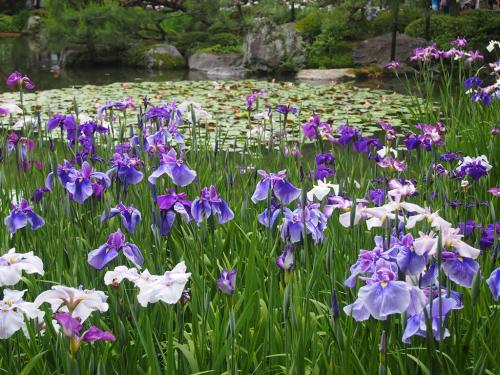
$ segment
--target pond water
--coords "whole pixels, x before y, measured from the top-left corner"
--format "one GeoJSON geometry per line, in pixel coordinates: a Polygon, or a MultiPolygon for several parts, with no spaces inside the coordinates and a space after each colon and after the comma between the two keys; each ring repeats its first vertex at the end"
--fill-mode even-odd
{"type": "MultiPolygon", "coordinates": [[[[0,79],[4,80],[12,70],[18,70],[29,76],[37,84],[37,90],[45,90],[84,86],[85,85],[105,85],[117,82],[146,82],[181,81],[187,80],[196,81],[209,79],[203,73],[186,70],[165,71],[136,69],[130,67],[113,65],[107,66],[94,66],[59,69],[58,64],[59,56],[56,52],[40,49],[40,44],[36,40],[25,37],[16,38],[0,38],[0,79]]],[[[385,79],[383,80],[370,80],[359,82],[354,82],[355,85],[368,88],[379,88],[404,93],[403,87],[396,79],[385,79]]],[[[261,76],[252,78],[260,80],[270,80],[275,78],[279,81],[295,81],[294,76],[261,76]]],[[[325,81],[307,82],[318,85],[329,84],[325,81]]],[[[0,92],[5,92],[5,86],[0,84],[0,92]]]]}

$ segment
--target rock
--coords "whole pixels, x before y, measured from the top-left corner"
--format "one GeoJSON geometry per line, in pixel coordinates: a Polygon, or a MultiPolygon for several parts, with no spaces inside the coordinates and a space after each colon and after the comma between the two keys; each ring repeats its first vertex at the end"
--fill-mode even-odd
{"type": "Polygon", "coordinates": [[[23,28],[22,32],[28,34],[35,34],[39,33],[41,26],[41,17],[36,15],[31,15],[33,16],[29,16],[23,28]]]}
{"type": "MultiPolygon", "coordinates": [[[[358,44],[353,53],[353,62],[355,66],[364,66],[372,64],[385,65],[390,59],[392,36],[390,32],[379,36],[362,41],[358,44]]],[[[411,54],[413,49],[415,48],[424,46],[428,44],[425,39],[411,37],[404,34],[397,34],[396,43],[396,61],[406,62],[411,54]]]]}
{"type": "Polygon", "coordinates": [[[112,64],[122,63],[121,53],[106,45],[97,45],[92,50],[84,45],[71,45],[65,47],[61,52],[59,62],[59,67],[76,66],[89,65],[112,64]]]}
{"type": "Polygon", "coordinates": [[[226,79],[231,78],[243,78],[248,75],[249,71],[242,66],[242,55],[234,53],[218,53],[200,52],[194,54],[189,58],[188,63],[190,70],[202,72],[207,78],[222,78],[226,79]]]}
{"type": "Polygon", "coordinates": [[[260,72],[271,72],[281,70],[291,70],[296,69],[304,65],[305,61],[305,50],[304,43],[299,33],[295,31],[294,24],[290,23],[278,26],[268,19],[261,19],[256,21],[253,30],[246,35],[244,39],[244,63],[250,70],[260,72]]]}
{"type": "Polygon", "coordinates": [[[296,78],[302,80],[332,81],[354,78],[356,77],[350,69],[305,69],[298,72],[296,78]]]}
{"type": "Polygon", "coordinates": [[[159,43],[153,44],[147,43],[149,44],[137,44],[128,50],[125,55],[127,62],[127,64],[148,69],[178,69],[186,67],[186,62],[182,54],[178,51],[176,47],[167,43],[159,43]]]}
{"type": "Polygon", "coordinates": [[[71,66],[75,66],[89,64],[91,63],[91,57],[88,50],[86,46],[73,45],[75,46],[66,46],[61,52],[59,62],[59,66],[64,67],[71,66]]]}

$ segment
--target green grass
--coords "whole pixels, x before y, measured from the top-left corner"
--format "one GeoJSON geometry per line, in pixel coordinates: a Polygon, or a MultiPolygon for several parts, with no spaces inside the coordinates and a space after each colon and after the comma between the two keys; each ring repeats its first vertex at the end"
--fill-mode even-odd
{"type": "MultiPolygon", "coordinates": [[[[309,237],[295,248],[296,264],[291,284],[286,285],[283,273],[274,263],[284,246],[277,230],[268,230],[257,223],[257,215],[265,209],[265,203],[254,205],[250,199],[257,181],[255,173],[240,173],[239,167],[249,165],[275,172],[287,168],[289,180],[307,192],[314,182],[301,177],[301,170],[306,174],[315,167],[312,158],[295,160],[265,146],[247,144],[240,154],[221,150],[215,155],[213,145],[201,140],[187,152],[187,163],[198,172],[199,184],[183,188],[189,199],[195,199],[202,187],[213,184],[235,213],[235,219],[224,225],[196,225],[177,221],[171,236],[164,238],[151,228],[153,209],[151,194],[145,179],[126,193],[116,184],[107,192],[103,201],[89,199],[83,206],[69,200],[60,184],[34,208],[46,221],[46,225],[37,231],[20,230],[11,237],[4,225],[0,227],[3,252],[14,246],[19,252],[33,251],[45,262],[45,276],[25,276],[15,289],[27,289],[26,300],[31,301],[41,292],[56,284],[102,290],[108,294],[109,312],[90,316],[89,322],[112,331],[118,337],[115,344],[86,344],[73,358],[69,354],[65,338],[49,329],[44,335],[31,328],[29,340],[19,333],[7,340],[0,340],[0,373],[47,374],[154,374],[158,373],[179,374],[373,374],[381,370],[389,374],[494,374],[499,372],[499,311],[482,279],[473,304],[470,289],[453,287],[464,294],[464,309],[452,312],[447,323],[452,337],[440,342],[416,337],[409,346],[400,342],[405,323],[404,316],[394,315],[385,322],[370,320],[359,324],[343,312],[334,319],[331,308],[332,292],[336,291],[341,308],[355,300],[357,292],[344,288],[343,282],[360,249],[372,249],[375,234],[385,234],[380,228],[368,232],[363,223],[348,230],[339,225],[337,213],[329,220],[324,244],[314,245],[309,237]],[[142,309],[136,299],[137,290],[125,282],[118,287],[105,287],[103,279],[106,270],[127,262],[121,256],[102,271],[96,271],[87,264],[87,253],[105,242],[108,235],[120,226],[119,218],[100,223],[101,212],[121,201],[140,209],[143,219],[133,235],[126,233],[127,240],[138,245],[145,257],[144,267],[154,274],[161,274],[183,259],[192,275],[188,284],[193,298],[184,306],[158,303],[142,309]],[[238,269],[237,290],[234,296],[234,346],[230,328],[230,310],[226,297],[217,290],[216,281],[222,267],[238,269]],[[387,334],[386,368],[379,363],[379,344],[383,329],[387,334]]],[[[335,154],[337,176],[333,179],[350,197],[361,198],[373,185],[371,179],[382,176],[416,178],[419,195],[411,202],[439,209],[442,216],[454,224],[465,219],[474,219],[483,224],[497,221],[498,200],[485,191],[498,183],[498,168],[464,194],[457,181],[438,179],[433,183],[427,178],[434,153],[410,152],[403,154],[410,167],[401,175],[379,168],[364,155],[322,143],[324,147],[335,154]],[[449,199],[489,201],[489,206],[453,209],[445,203],[445,196],[449,199]],[[431,191],[437,191],[436,199],[429,200],[431,191]]],[[[498,139],[490,135],[491,124],[500,122],[499,101],[489,107],[473,104],[463,92],[451,92],[445,81],[441,86],[442,94],[438,103],[414,101],[409,125],[443,119],[448,129],[444,151],[463,151],[467,156],[486,154],[493,165],[498,164],[498,139]]],[[[65,145],[57,141],[58,134],[31,135],[38,143],[32,157],[45,163],[44,170],[18,170],[16,156],[5,154],[0,171],[1,218],[7,217],[13,195],[28,198],[36,187],[43,185],[45,177],[54,165],[72,157],[65,145]],[[46,146],[50,136],[58,143],[54,152],[46,146]]],[[[483,276],[487,277],[494,267],[491,251],[479,257],[483,276]]],[[[112,141],[102,137],[98,154],[108,161],[112,154],[112,141]]],[[[159,181],[158,192],[173,186],[165,175],[159,181]]],[[[310,115],[304,113],[288,127],[298,127],[310,115]]],[[[145,177],[149,176],[154,161],[146,160],[145,177]]],[[[320,144],[314,143],[308,153],[319,152],[320,144]]],[[[98,171],[108,170],[107,165],[95,164],[98,171]]],[[[477,246],[477,237],[470,243],[477,246]]]]}

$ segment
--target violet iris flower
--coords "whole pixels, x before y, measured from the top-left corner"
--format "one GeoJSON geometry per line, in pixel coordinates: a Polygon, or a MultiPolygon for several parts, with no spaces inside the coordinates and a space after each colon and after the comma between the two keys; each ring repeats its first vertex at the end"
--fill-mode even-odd
{"type": "Polygon", "coordinates": [[[223,199],[219,197],[214,186],[212,184],[210,188],[204,187],[201,191],[200,196],[193,201],[191,207],[191,214],[193,218],[199,225],[205,216],[208,219],[211,215],[218,215],[218,224],[223,224],[233,219],[234,217],[234,213],[223,199]]]}
{"type": "Polygon", "coordinates": [[[29,205],[28,201],[23,198],[19,204],[12,204],[12,209],[9,215],[5,218],[4,223],[9,229],[10,233],[15,233],[19,229],[24,228],[28,223],[33,231],[41,227],[45,224],[44,219],[37,214],[33,211],[33,207],[29,205]]]}
{"type": "Polygon", "coordinates": [[[415,252],[413,243],[414,241],[412,234],[407,234],[398,240],[398,243],[395,248],[391,248],[397,251],[397,263],[400,270],[406,274],[417,276],[421,274],[424,270],[429,258],[427,254],[419,255],[415,252]]]}
{"type": "Polygon", "coordinates": [[[262,213],[258,215],[258,219],[259,223],[269,228],[273,227],[274,224],[276,220],[281,212],[281,206],[277,200],[273,197],[271,201],[270,207],[266,207],[266,208],[262,213]]]}
{"type": "Polygon", "coordinates": [[[487,176],[489,171],[492,167],[489,163],[488,158],[484,155],[472,158],[468,156],[464,157],[457,168],[455,170],[456,177],[462,178],[468,175],[475,181],[478,181],[482,176],[487,176]]]}
{"type": "Polygon", "coordinates": [[[293,243],[299,242],[301,240],[305,229],[305,233],[309,233],[313,239],[315,244],[323,241],[325,237],[323,232],[326,228],[327,220],[326,215],[320,211],[318,203],[308,203],[304,209],[299,207],[293,211],[287,208],[283,208],[284,220],[281,230],[281,237],[284,241],[288,240],[293,243]]]}
{"type": "Polygon", "coordinates": [[[116,174],[119,181],[125,186],[138,184],[144,177],[143,173],[137,170],[143,167],[143,162],[136,157],[132,157],[127,154],[123,154],[115,153],[112,158],[111,163],[114,167],[107,172],[108,176],[115,171],[117,172],[116,174]]]}
{"type": "Polygon", "coordinates": [[[355,151],[359,153],[369,153],[371,148],[376,148],[374,149],[378,150],[382,148],[382,146],[380,142],[377,138],[363,137],[360,136],[353,144],[354,148],[355,151]]]}
{"type": "Polygon", "coordinates": [[[186,186],[193,182],[197,175],[196,172],[188,168],[183,159],[177,157],[177,152],[175,149],[171,149],[167,154],[163,154],[160,161],[160,165],[151,175],[148,179],[149,182],[154,185],[156,182],[157,178],[166,173],[172,180],[175,185],[182,186],[186,186]]]}
{"type": "Polygon", "coordinates": [[[110,186],[111,182],[108,176],[104,173],[94,171],[90,165],[86,162],[83,163],[80,171],[73,169],[69,174],[69,180],[63,185],[70,194],[70,198],[81,204],[87,199],[93,195],[97,198],[101,197],[104,190],[110,186]]]}
{"type": "Polygon", "coordinates": [[[406,282],[397,280],[397,273],[385,262],[379,262],[372,278],[365,280],[368,285],[361,287],[358,293],[358,298],[373,317],[379,320],[385,320],[390,315],[405,312],[409,306],[411,298],[409,285],[406,282]]]}
{"type": "Polygon", "coordinates": [[[17,85],[20,88],[24,87],[30,90],[35,88],[35,86],[28,76],[24,75],[24,76],[18,71],[14,71],[14,72],[10,74],[7,78],[6,82],[8,86],[12,87],[17,85]]]}
{"type": "Polygon", "coordinates": [[[267,199],[270,191],[273,191],[275,196],[285,205],[290,203],[299,197],[302,190],[297,188],[286,179],[286,170],[279,171],[278,173],[268,173],[263,170],[258,170],[257,172],[262,178],[257,184],[255,191],[251,198],[254,203],[267,199]]]}
{"type": "Polygon", "coordinates": [[[65,115],[58,113],[56,115],[48,120],[46,128],[48,132],[58,128],[68,132],[68,136],[71,131],[73,131],[73,138],[74,136],[74,132],[76,128],[76,121],[74,115],[65,115]]]}
{"type": "Polygon", "coordinates": [[[430,321],[430,326],[434,339],[439,340],[448,337],[450,334],[447,328],[444,327],[446,317],[452,310],[461,308],[461,303],[457,302],[454,298],[446,297],[440,298],[442,299],[436,298],[432,301],[432,305],[427,304],[426,308],[426,313],[424,312],[419,313],[412,316],[408,319],[405,330],[403,334],[402,341],[405,343],[410,343],[411,337],[415,335],[423,337],[427,337],[427,322],[426,315],[430,321]]]}
{"type": "Polygon", "coordinates": [[[88,255],[88,263],[93,267],[99,270],[103,268],[118,256],[121,251],[137,268],[141,268],[144,261],[144,258],[139,248],[134,244],[125,241],[125,236],[119,228],[118,231],[111,234],[108,238],[107,242],[98,248],[92,251],[88,255]]]}
{"type": "Polygon", "coordinates": [[[45,195],[50,191],[47,187],[43,186],[35,189],[31,196],[30,200],[34,203],[36,203],[40,202],[45,195]]]}
{"type": "Polygon", "coordinates": [[[500,222],[496,222],[496,224],[489,224],[486,226],[481,234],[480,241],[480,248],[484,250],[488,248],[494,244],[495,233],[495,229],[496,227],[497,237],[500,237],[500,222]]]}
{"type": "Polygon", "coordinates": [[[382,206],[385,202],[385,193],[384,189],[375,189],[369,191],[369,197],[372,202],[375,206],[382,206]]]}
{"type": "Polygon", "coordinates": [[[473,77],[470,77],[464,81],[465,88],[467,91],[479,87],[483,84],[483,81],[476,76],[471,76],[473,77]]]}
{"type": "Polygon", "coordinates": [[[98,115],[100,119],[104,113],[105,112],[110,109],[114,109],[120,111],[124,111],[128,109],[135,110],[137,107],[133,101],[133,98],[130,96],[121,101],[112,102],[108,101],[102,106],[98,109],[98,115]]]}
{"type": "Polygon", "coordinates": [[[395,70],[400,68],[401,66],[400,62],[396,61],[393,60],[384,65],[385,68],[389,70],[395,70]]]}
{"type": "Polygon", "coordinates": [[[382,260],[393,264],[393,271],[397,270],[396,262],[397,250],[396,248],[391,248],[387,250],[384,249],[384,242],[382,236],[376,236],[374,240],[376,245],[372,250],[360,250],[360,252],[357,260],[350,268],[350,276],[344,281],[344,285],[349,288],[353,288],[356,286],[356,282],[359,275],[367,275],[372,276],[376,270],[377,264],[379,260],[382,260]]]}
{"type": "Polygon", "coordinates": [[[328,134],[330,134],[332,130],[331,125],[325,122],[322,122],[319,115],[313,115],[308,122],[302,125],[302,129],[305,136],[311,140],[321,138],[321,135],[325,135],[329,139],[328,134]]]}
{"type": "Polygon", "coordinates": [[[347,125],[341,125],[337,130],[337,134],[340,134],[340,138],[337,141],[337,143],[343,146],[347,146],[355,137],[359,136],[359,131],[354,128],[347,125]]]}
{"type": "Polygon", "coordinates": [[[286,115],[289,113],[295,114],[298,112],[297,108],[290,105],[281,104],[276,106],[275,110],[279,113],[286,115]]]}
{"type": "Polygon", "coordinates": [[[111,332],[103,331],[95,326],[90,327],[89,329],[82,334],[80,334],[83,326],[80,320],[71,316],[71,314],[64,312],[59,312],[55,314],[55,319],[60,325],[64,335],[70,338],[70,349],[73,354],[76,353],[84,342],[107,341],[116,341],[115,337],[111,332]]]}
{"type": "Polygon", "coordinates": [[[493,297],[495,301],[499,301],[498,300],[500,296],[500,267],[494,270],[486,281],[489,287],[493,297]]]}
{"type": "Polygon", "coordinates": [[[174,189],[168,189],[166,194],[157,196],[156,201],[160,210],[161,219],[160,222],[160,234],[163,236],[168,236],[172,229],[176,216],[179,215],[183,217],[188,223],[191,219],[191,206],[192,202],[185,199],[186,195],[185,193],[176,193],[174,189]]]}
{"type": "Polygon", "coordinates": [[[217,279],[217,284],[220,291],[224,294],[229,295],[233,295],[236,289],[236,281],[237,271],[238,270],[234,269],[230,271],[224,269],[221,271],[221,275],[219,279],[217,279]]]}
{"type": "Polygon", "coordinates": [[[294,265],[294,261],[293,248],[291,244],[287,244],[284,249],[283,253],[277,258],[276,263],[276,264],[281,270],[289,272],[293,269],[294,265]]]}
{"type": "Polygon", "coordinates": [[[474,276],[478,272],[479,268],[479,264],[473,259],[460,256],[458,253],[454,252],[442,251],[442,268],[444,272],[449,279],[457,284],[471,289],[474,276]]]}
{"type": "Polygon", "coordinates": [[[104,211],[101,217],[101,222],[104,222],[111,218],[115,217],[116,215],[120,215],[123,224],[125,228],[129,233],[133,233],[137,224],[141,221],[141,215],[140,211],[133,206],[125,206],[122,202],[114,208],[112,208],[108,211],[110,212],[104,211]]]}

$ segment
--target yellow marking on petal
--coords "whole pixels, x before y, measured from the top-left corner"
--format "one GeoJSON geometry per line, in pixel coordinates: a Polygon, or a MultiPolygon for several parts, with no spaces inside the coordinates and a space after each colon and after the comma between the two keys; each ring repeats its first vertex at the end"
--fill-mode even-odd
{"type": "Polygon", "coordinates": [[[457,258],[458,261],[463,262],[463,257],[459,256],[457,258]]]}
{"type": "Polygon", "coordinates": [[[380,283],[383,289],[384,288],[388,285],[388,282],[384,281],[380,283]]]}

